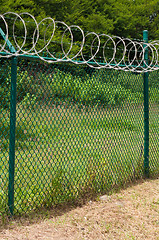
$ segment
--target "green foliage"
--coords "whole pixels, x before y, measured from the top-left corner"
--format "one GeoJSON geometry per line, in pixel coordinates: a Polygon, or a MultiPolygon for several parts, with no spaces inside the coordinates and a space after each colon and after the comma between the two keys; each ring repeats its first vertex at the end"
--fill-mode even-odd
{"type": "Polygon", "coordinates": [[[99,33],[107,33],[121,36],[125,37],[138,38],[142,38],[142,31],[147,28],[149,31],[150,38],[154,39],[159,37],[158,25],[159,19],[159,11],[158,0],[152,0],[148,1],[142,0],[116,0],[90,0],[92,1],[84,0],[31,0],[27,1],[21,0],[11,0],[7,1],[3,0],[1,2],[1,14],[8,11],[23,12],[28,12],[36,16],[39,20],[47,16],[53,17],[54,19],[63,21],[69,24],[77,24],[81,27],[86,31],[95,31],[99,33]]]}
{"type": "Polygon", "coordinates": [[[117,74],[116,71],[94,71],[90,74],[86,73],[83,68],[83,77],[81,70],[80,76],[75,75],[71,72],[66,72],[55,67],[52,72],[42,72],[30,75],[27,71],[21,72],[18,77],[17,82],[17,96],[18,102],[21,102],[21,104],[28,106],[29,104],[33,106],[37,100],[41,101],[43,98],[46,101],[70,101],[81,105],[87,105],[85,106],[94,105],[111,106],[120,105],[125,102],[136,101],[140,102],[140,94],[143,88],[142,85],[142,77],[138,80],[138,84],[134,84],[133,78],[134,76],[133,74],[121,73],[117,74]],[[138,99],[135,98],[137,95],[138,99]]]}
{"type": "Polygon", "coordinates": [[[5,60],[0,60],[1,65],[0,70],[0,99],[1,105],[0,103],[0,108],[8,108],[10,103],[10,76],[11,70],[9,60],[8,62],[5,58],[5,60]]]}
{"type": "MultiPolygon", "coordinates": [[[[15,184],[15,211],[20,213],[29,211],[39,206],[47,206],[56,205],[69,200],[73,201],[81,195],[105,192],[116,186],[123,185],[133,179],[140,178],[143,174],[143,116],[143,92],[143,75],[112,70],[99,70],[89,69],[84,66],[77,66],[70,64],[58,64],[50,65],[39,62],[33,62],[21,61],[18,68],[17,87],[16,153],[15,184]],[[81,108],[79,111],[79,104],[81,108]]],[[[149,75],[150,102],[155,108],[151,113],[150,127],[151,131],[150,138],[150,154],[151,174],[158,174],[158,165],[157,161],[159,152],[156,144],[158,140],[158,115],[156,115],[158,104],[158,73],[156,72],[149,75]],[[156,157],[156,166],[152,164],[155,155],[156,157]]],[[[0,185],[0,197],[1,203],[0,208],[5,208],[7,188],[8,161],[9,133],[9,113],[8,108],[0,110],[0,134],[1,138],[0,142],[2,151],[0,153],[1,160],[0,165],[0,171],[3,181],[0,185]]],[[[7,80],[2,82],[3,86],[9,81],[9,76],[6,74],[7,80]]]]}
{"type": "MultiPolygon", "coordinates": [[[[89,106],[101,106],[105,107],[112,106],[119,106],[125,103],[129,103],[134,102],[138,104],[143,101],[143,74],[137,74],[112,70],[105,70],[103,69],[99,70],[87,69],[87,67],[79,67],[67,64],[66,67],[64,64],[54,65],[52,69],[45,66],[44,68],[39,64],[33,65],[25,65],[27,63],[22,61],[21,64],[25,64],[23,69],[18,67],[17,72],[18,72],[17,79],[17,102],[26,107],[34,107],[37,101],[46,101],[59,102],[63,101],[70,102],[74,102],[75,104],[89,106]],[[35,68],[39,67],[39,72],[32,70],[35,68]]],[[[1,107],[8,108],[10,103],[10,80],[7,75],[5,75],[6,79],[3,80],[2,87],[0,90],[1,107]]],[[[158,74],[152,73],[149,76],[149,95],[152,102],[158,103],[159,91],[157,86],[158,80],[158,74]]],[[[3,72],[6,72],[10,71],[10,67],[3,72]]]]}
{"type": "MultiPolygon", "coordinates": [[[[137,179],[143,176],[143,147],[140,147],[143,142],[143,117],[143,110],[141,106],[137,107],[133,104],[129,105],[125,108],[112,108],[108,109],[89,107],[89,111],[84,107],[81,112],[74,105],[69,108],[66,103],[56,107],[52,104],[38,104],[38,107],[32,109],[26,108],[22,105],[18,105],[17,110],[16,151],[15,178],[15,213],[29,212],[33,210],[37,207],[47,206],[47,207],[78,199],[82,194],[85,198],[87,194],[103,193],[117,186],[122,186],[133,179],[137,179]]],[[[158,174],[159,167],[158,160],[159,154],[157,142],[158,138],[157,130],[158,128],[158,116],[154,110],[154,115],[151,115],[151,123],[150,127],[151,131],[150,138],[150,158],[151,174],[158,174]]],[[[8,168],[8,162],[6,161],[8,154],[7,149],[1,145],[3,151],[0,152],[1,161],[0,164],[0,172],[2,181],[0,183],[0,198],[1,202],[0,209],[5,210],[5,204],[7,196],[8,168]]],[[[2,116],[7,118],[7,112],[3,112],[2,116]]],[[[153,113],[152,107],[150,112],[153,113]]]]}
{"type": "MultiPolygon", "coordinates": [[[[18,66],[17,89],[17,115],[16,138],[15,201],[16,212],[29,211],[38,206],[56,204],[75,199],[81,194],[89,192],[104,192],[117,185],[121,185],[135,178],[140,178],[143,174],[143,155],[139,146],[143,133],[143,120],[137,111],[143,101],[143,75],[112,70],[91,70],[86,67],[57,64],[48,67],[44,64],[37,64],[21,61],[22,68],[18,66]],[[130,112],[124,109],[131,108],[130,112]],[[138,109],[133,106],[138,104],[138,109]],[[78,106],[82,107],[80,112],[78,106]],[[120,119],[124,114],[125,118],[120,119]],[[48,111],[48,117],[45,116],[48,111]]],[[[142,30],[147,28],[152,39],[159,37],[158,23],[159,11],[158,1],[132,0],[93,0],[89,1],[83,0],[31,0],[27,1],[21,0],[1,0],[1,13],[9,11],[22,12],[26,11],[34,15],[38,21],[47,16],[63,21],[70,25],[77,24],[84,30],[142,39],[142,30]]],[[[9,121],[10,89],[10,69],[8,61],[1,60],[0,93],[1,108],[0,113],[0,151],[0,173],[2,181],[0,181],[0,208],[2,216],[6,208],[8,179],[8,161],[9,133],[10,128],[9,121]]],[[[150,136],[150,168],[151,174],[158,174],[158,162],[154,167],[152,158],[158,160],[157,141],[158,119],[155,110],[151,117],[150,127],[152,132],[150,136]]],[[[158,72],[149,76],[149,90],[150,102],[155,105],[159,103],[158,72]]],[[[59,44],[62,32],[60,27],[54,39],[56,45],[52,51],[59,52],[59,44]]],[[[22,37],[24,29],[17,20],[15,33],[22,37]]],[[[31,37],[35,27],[28,18],[27,29],[31,37]]],[[[75,40],[80,42],[80,37],[78,31],[74,35],[75,40]]],[[[41,37],[46,28],[45,24],[40,27],[41,37]]],[[[79,46],[75,46],[72,52],[77,52],[79,46]]],[[[38,42],[37,47],[43,46],[43,42],[38,42]]],[[[51,28],[45,37],[49,39],[51,28]]],[[[31,46],[29,39],[25,47],[31,46]]],[[[66,36],[66,43],[70,36],[66,36]]],[[[67,51],[69,46],[64,46],[67,51]]],[[[23,42],[19,38],[18,43],[23,42]]]]}

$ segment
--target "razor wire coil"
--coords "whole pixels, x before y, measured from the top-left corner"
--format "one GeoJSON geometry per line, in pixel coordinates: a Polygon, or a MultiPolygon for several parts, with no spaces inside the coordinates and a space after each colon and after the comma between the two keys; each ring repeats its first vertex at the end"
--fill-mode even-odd
{"type": "Polygon", "coordinates": [[[98,34],[94,32],[88,32],[85,34],[81,27],[74,25],[69,26],[65,23],[61,21],[55,21],[53,18],[49,17],[43,19],[38,23],[34,16],[26,12],[18,14],[13,12],[8,12],[1,15],[0,18],[4,26],[4,32],[3,41],[1,38],[0,47],[0,58],[9,58],[15,56],[21,56],[25,55],[30,56],[36,56],[40,59],[46,62],[51,63],[66,61],[67,62],[72,62],[75,64],[87,64],[89,67],[98,69],[103,68],[136,72],[145,72],[159,70],[158,61],[159,41],[155,41],[147,43],[127,38],[122,38],[118,36],[112,36],[105,34],[98,34]],[[58,51],[61,53],[59,57],[57,57],[53,50],[55,42],[54,38],[58,28],[58,25],[61,25],[62,32],[58,51]],[[20,21],[23,27],[23,40],[19,46],[18,37],[16,31],[16,25],[17,21],[20,21]],[[32,36],[29,35],[29,30],[27,29],[28,19],[30,17],[35,26],[32,36]],[[26,49],[26,44],[28,37],[32,39],[31,45],[30,49],[26,49]],[[66,36],[69,36],[69,47],[65,48],[65,40],[66,36]],[[40,32],[41,26],[45,25],[44,23],[50,21],[43,32],[40,32]],[[8,15],[12,15],[13,22],[12,24],[8,24],[8,15]],[[147,49],[149,53],[149,59],[145,59],[145,52],[147,49]],[[85,58],[85,53],[86,49],[89,50],[89,57],[85,58]],[[74,33],[75,29],[80,35],[78,40],[74,33]],[[42,38],[43,43],[41,48],[38,47],[42,38]],[[7,48],[8,41],[13,48],[7,48]],[[9,32],[12,31],[12,40],[10,39],[9,32]],[[74,47],[78,45],[78,50],[73,51],[74,47]],[[90,38],[89,45],[87,42],[87,38],[90,38]],[[43,52],[47,53],[47,57],[44,56],[43,52]],[[46,38],[49,31],[49,39],[46,38]],[[100,57],[102,62],[97,61],[100,57]],[[52,28],[50,32],[50,27],[52,28]]]}

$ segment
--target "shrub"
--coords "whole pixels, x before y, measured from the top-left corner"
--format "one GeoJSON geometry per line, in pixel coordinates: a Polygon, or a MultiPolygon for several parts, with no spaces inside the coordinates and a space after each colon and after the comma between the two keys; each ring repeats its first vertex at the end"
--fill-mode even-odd
{"type": "MultiPolygon", "coordinates": [[[[82,66],[76,66],[65,63],[65,65],[61,64],[47,65],[35,62],[31,62],[29,63],[23,60],[22,62],[22,66],[17,68],[17,102],[27,106],[33,106],[37,101],[56,102],[60,101],[74,102],[81,105],[91,105],[96,106],[100,105],[104,106],[119,106],[127,102],[132,102],[140,103],[143,99],[143,74],[135,74],[130,72],[126,72],[106,69],[97,70],[82,66]]],[[[2,103],[3,107],[9,107],[10,97],[10,80],[6,74],[6,70],[4,71],[6,79],[1,80],[0,99],[2,103]]],[[[157,87],[158,77],[152,72],[149,77],[149,85],[150,87],[149,91],[151,100],[158,103],[159,91],[157,87]]]]}

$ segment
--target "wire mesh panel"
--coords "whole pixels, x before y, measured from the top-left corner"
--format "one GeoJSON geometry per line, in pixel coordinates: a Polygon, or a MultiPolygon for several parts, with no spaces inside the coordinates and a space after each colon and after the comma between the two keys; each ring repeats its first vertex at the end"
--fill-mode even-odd
{"type": "Polygon", "coordinates": [[[141,177],[143,173],[143,78],[142,74],[136,74],[111,70],[97,70],[89,68],[85,66],[78,66],[71,64],[45,64],[41,62],[36,62],[21,59],[18,63],[17,92],[16,146],[15,175],[15,212],[26,212],[41,206],[49,206],[53,204],[58,204],[62,202],[76,199],[83,194],[102,192],[109,190],[113,187],[122,185],[134,179],[141,177]]]}
{"type": "Polygon", "coordinates": [[[11,65],[11,61],[9,60],[4,59],[0,59],[0,73],[1,71],[0,78],[0,212],[4,212],[7,205],[8,183],[9,163],[9,144],[10,124],[10,85],[11,65]]]}
{"type": "Polygon", "coordinates": [[[157,71],[149,74],[149,90],[150,108],[149,110],[150,114],[149,119],[150,124],[149,139],[150,144],[149,151],[150,168],[150,172],[151,176],[155,176],[158,175],[159,171],[159,72],[157,71]]]}
{"type": "Polygon", "coordinates": [[[13,216],[13,208],[15,213],[27,212],[42,206],[49,206],[76,199],[83,195],[106,192],[114,187],[125,184],[141,177],[158,176],[159,170],[159,91],[158,71],[151,72],[158,69],[158,45],[156,41],[148,43],[148,31],[143,31],[143,41],[133,41],[127,38],[113,37],[104,34],[86,33],[78,26],[69,26],[63,22],[55,21],[50,18],[45,18],[38,24],[35,18],[28,13],[17,14],[13,13],[6,13],[1,16],[2,20],[0,31],[1,50],[0,67],[0,151],[0,210],[5,208],[8,200],[9,212],[13,216]],[[148,100],[148,77],[149,79],[149,90],[150,106],[148,100]],[[20,30],[23,24],[24,29],[23,36],[20,30]],[[12,14],[12,18],[8,18],[8,14],[12,14]],[[30,29],[29,18],[32,22],[30,29]],[[27,33],[31,34],[28,39],[27,33]],[[6,58],[11,58],[11,62],[6,58]]]}

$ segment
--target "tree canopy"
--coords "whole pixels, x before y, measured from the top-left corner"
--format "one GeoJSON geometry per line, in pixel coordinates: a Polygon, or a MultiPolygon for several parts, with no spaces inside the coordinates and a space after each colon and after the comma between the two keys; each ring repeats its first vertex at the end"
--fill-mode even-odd
{"type": "Polygon", "coordinates": [[[8,11],[21,12],[28,12],[34,15],[36,18],[41,19],[47,16],[54,18],[54,19],[66,22],[68,24],[75,24],[80,26],[83,30],[88,31],[94,31],[98,33],[103,33],[138,39],[139,37],[141,40],[143,30],[147,29],[149,32],[149,39],[159,39],[159,0],[88,0],[26,0],[1,0],[1,14],[8,11]]]}

